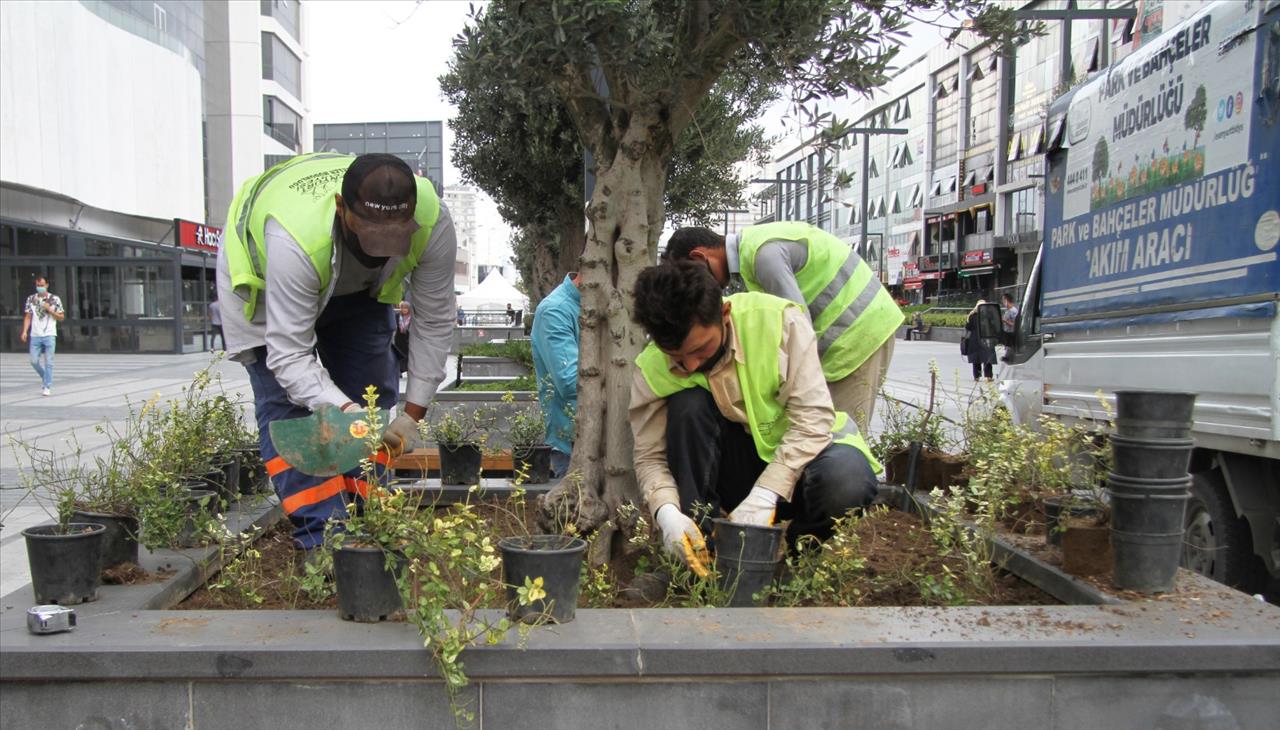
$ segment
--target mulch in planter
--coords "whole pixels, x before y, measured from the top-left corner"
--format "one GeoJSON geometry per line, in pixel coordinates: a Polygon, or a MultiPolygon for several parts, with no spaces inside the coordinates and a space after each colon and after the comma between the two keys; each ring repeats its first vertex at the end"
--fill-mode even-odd
{"type": "MultiPolygon", "coordinates": [[[[922,575],[941,575],[945,565],[955,572],[965,569],[959,559],[941,559],[928,531],[917,516],[899,511],[878,511],[859,521],[856,529],[860,540],[860,557],[866,560],[865,579],[859,586],[861,595],[854,606],[914,606],[937,605],[923,597],[917,582],[922,575]]],[[[294,577],[302,570],[291,544],[289,523],[284,521],[264,531],[256,545],[261,554],[255,580],[262,603],[254,603],[235,591],[201,588],[175,608],[184,609],[336,609],[336,599],[314,602],[297,589],[294,577]]],[[[1057,600],[1011,574],[1001,572],[995,580],[990,595],[973,597],[975,605],[1057,605],[1057,600]]],[[[520,527],[521,517],[486,503],[477,507],[490,524],[496,524],[503,536],[537,531],[532,503],[523,517],[524,527],[520,527]]],[[[617,589],[632,585],[642,565],[653,571],[653,559],[639,552],[623,555],[610,566],[610,580],[617,589]]],[[[621,608],[639,608],[682,605],[679,598],[618,590],[606,606],[621,608]]],[[[579,608],[602,607],[583,591],[579,608]]]]}

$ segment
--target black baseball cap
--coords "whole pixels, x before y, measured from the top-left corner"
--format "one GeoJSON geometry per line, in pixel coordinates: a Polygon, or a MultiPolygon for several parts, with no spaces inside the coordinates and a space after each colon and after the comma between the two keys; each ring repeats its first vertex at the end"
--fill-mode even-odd
{"type": "Polygon", "coordinates": [[[370,256],[384,257],[408,255],[412,237],[420,227],[414,216],[417,199],[417,184],[411,169],[402,159],[391,154],[375,153],[358,156],[344,175],[341,192],[344,205],[354,215],[345,221],[358,239],[361,249],[370,256]]]}

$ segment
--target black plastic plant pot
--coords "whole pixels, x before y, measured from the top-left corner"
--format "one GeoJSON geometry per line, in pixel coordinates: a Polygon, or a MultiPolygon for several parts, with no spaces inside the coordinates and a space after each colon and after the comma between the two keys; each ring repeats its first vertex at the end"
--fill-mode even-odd
{"type": "Polygon", "coordinates": [[[1153,493],[1176,494],[1186,492],[1190,487],[1193,479],[1188,475],[1170,478],[1146,478],[1130,477],[1112,472],[1108,474],[1107,485],[1110,491],[1118,493],[1144,494],[1153,493]]]}
{"type": "Polygon", "coordinates": [[[783,534],[782,527],[745,525],[718,518],[714,520],[715,563],[719,577],[720,589],[731,592],[728,605],[732,607],[748,607],[762,603],[754,597],[762,593],[772,581],[781,560],[780,556],[783,534]]]}
{"type": "Polygon", "coordinates": [[[262,485],[265,472],[258,445],[237,448],[233,452],[237,458],[238,464],[237,484],[239,493],[245,496],[258,492],[262,485]]]}
{"type": "Polygon", "coordinates": [[[1169,534],[1183,529],[1186,507],[1190,497],[1190,492],[1174,493],[1154,493],[1142,494],[1110,492],[1112,511],[1111,522],[1113,529],[1126,533],[1169,534]]]}
{"type": "Polygon", "coordinates": [[[187,516],[176,538],[176,542],[179,547],[186,548],[196,547],[201,543],[201,537],[198,533],[198,525],[204,520],[198,519],[201,513],[211,513],[216,509],[217,493],[210,489],[200,489],[190,488],[176,497],[185,501],[185,509],[187,516]]]}
{"type": "Polygon", "coordinates": [[[582,539],[570,536],[543,534],[505,538],[499,542],[503,568],[503,580],[507,587],[508,615],[512,620],[528,623],[539,623],[545,621],[564,623],[574,620],[579,591],[580,574],[587,543],[582,539]],[[542,589],[546,595],[523,606],[517,602],[518,590],[526,585],[526,578],[532,581],[542,578],[542,589]]]}
{"type": "Polygon", "coordinates": [[[1125,477],[1142,478],[1174,478],[1186,476],[1194,443],[1193,439],[1136,439],[1118,435],[1111,436],[1114,472],[1125,477]]]}
{"type": "Polygon", "coordinates": [[[138,531],[139,525],[137,517],[80,510],[74,510],[69,520],[74,523],[94,523],[103,525],[105,529],[102,553],[102,569],[109,569],[125,563],[137,564],[139,559],[138,531]]]}
{"type": "Polygon", "coordinates": [[[35,604],[73,605],[96,600],[101,580],[102,551],[106,529],[102,524],[73,522],[66,525],[52,524],[33,526],[22,531],[26,545],[35,604]]]}
{"type": "Polygon", "coordinates": [[[1122,437],[1142,439],[1187,439],[1190,435],[1196,393],[1186,393],[1142,391],[1117,391],[1116,433],[1122,437]]]}
{"type": "Polygon", "coordinates": [[[233,454],[226,458],[215,461],[213,470],[205,477],[215,484],[214,488],[228,504],[236,500],[240,497],[239,480],[240,470],[238,458],[233,454]]]}
{"type": "Polygon", "coordinates": [[[480,448],[473,444],[467,444],[456,446],[448,446],[440,443],[439,449],[440,469],[442,485],[474,485],[479,483],[481,475],[482,457],[480,448]]]}
{"type": "MultiPolygon", "coordinates": [[[[334,549],[333,564],[339,613],[342,619],[362,623],[374,623],[387,620],[401,610],[403,605],[395,574],[387,565],[387,555],[382,548],[368,546],[344,545],[334,549]]],[[[405,556],[394,552],[396,564],[402,566],[405,556]]]]}
{"type": "Polygon", "coordinates": [[[1114,558],[1114,583],[1117,588],[1145,593],[1170,592],[1173,588],[1183,546],[1183,531],[1164,533],[1136,533],[1111,530],[1111,536],[1114,558]]]}
{"type": "Polygon", "coordinates": [[[550,459],[551,455],[551,447],[547,445],[541,445],[523,449],[513,450],[513,467],[517,477],[523,475],[523,482],[529,484],[543,484],[549,482],[551,475],[550,459]]]}
{"type": "Polygon", "coordinates": [[[1046,543],[1055,546],[1061,546],[1062,536],[1062,526],[1060,527],[1064,506],[1068,506],[1068,517],[1077,518],[1096,517],[1102,515],[1102,506],[1094,502],[1059,496],[1053,496],[1043,499],[1046,534],[1046,543]]]}

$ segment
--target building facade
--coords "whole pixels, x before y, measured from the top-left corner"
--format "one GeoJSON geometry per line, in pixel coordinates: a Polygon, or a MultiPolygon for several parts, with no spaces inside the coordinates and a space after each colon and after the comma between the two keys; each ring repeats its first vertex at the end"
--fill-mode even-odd
{"type": "Polygon", "coordinates": [[[483,277],[480,273],[479,262],[479,229],[477,215],[479,193],[476,188],[466,185],[458,185],[447,189],[443,196],[444,203],[448,207],[454,223],[458,252],[455,270],[455,291],[462,292],[476,286],[483,277]]]}
{"type": "Polygon", "coordinates": [[[305,7],[294,0],[243,2],[82,0],[61,2],[0,2],[0,203],[0,349],[20,350],[21,307],[36,275],[46,276],[68,310],[59,330],[59,350],[103,352],[191,352],[209,349],[207,306],[214,290],[213,273],[219,233],[236,186],[276,158],[298,153],[310,144],[305,103],[305,7]]]}
{"type": "MultiPolygon", "coordinates": [[[[851,121],[855,129],[889,130],[846,135],[836,146],[801,143],[775,160],[775,176],[781,180],[758,194],[763,207],[758,221],[803,220],[833,233],[856,248],[894,293],[907,301],[945,303],[997,297],[1003,290],[1020,297],[1042,238],[1045,156],[1063,130],[1048,128],[1048,107],[1052,100],[1206,4],[1200,0],[1078,0],[1078,9],[1135,8],[1135,19],[1044,20],[1045,32],[1005,55],[968,33],[905,64],[869,98],[832,107],[837,117],[851,121]]],[[[1060,0],[1017,2],[1019,9],[1064,9],[1066,4],[1060,0]]]]}
{"type": "Polygon", "coordinates": [[[438,192],[445,190],[443,179],[443,121],[419,121],[415,122],[373,122],[318,124],[313,126],[314,146],[308,149],[354,154],[377,153],[391,153],[403,159],[418,176],[429,178],[438,192]]]}

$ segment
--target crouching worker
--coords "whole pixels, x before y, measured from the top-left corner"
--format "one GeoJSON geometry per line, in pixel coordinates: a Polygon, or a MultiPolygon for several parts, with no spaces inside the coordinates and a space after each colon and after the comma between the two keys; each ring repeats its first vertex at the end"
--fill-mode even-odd
{"type": "Polygon", "coordinates": [[[701,263],[679,262],[652,267],[639,274],[635,289],[634,317],[652,339],[639,356],[632,386],[630,409],[638,483],[662,534],[665,548],[686,561],[698,555],[712,518],[727,512],[732,521],[760,526],[790,520],[786,535],[789,545],[806,534],[824,540],[831,535],[834,520],[852,508],[866,507],[876,495],[878,465],[852,418],[834,411],[819,359],[814,331],[804,310],[791,301],[763,293],[741,293],[722,298],[720,286],[701,263]]]}

